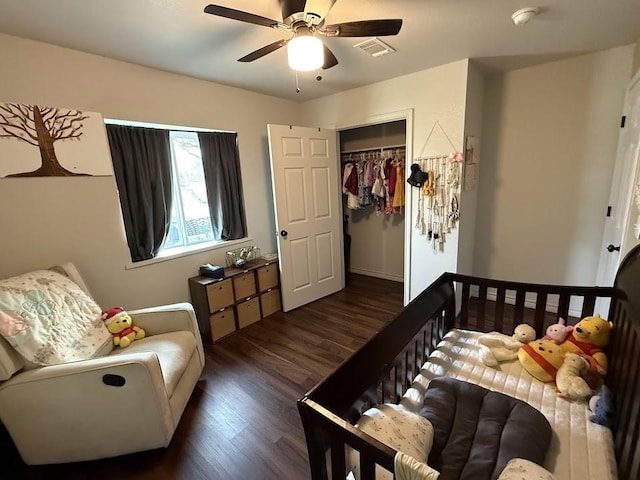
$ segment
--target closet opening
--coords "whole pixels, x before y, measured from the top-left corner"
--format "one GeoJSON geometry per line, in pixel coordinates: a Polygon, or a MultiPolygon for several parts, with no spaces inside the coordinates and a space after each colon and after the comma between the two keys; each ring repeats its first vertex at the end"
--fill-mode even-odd
{"type": "Polygon", "coordinates": [[[405,119],[341,130],[339,135],[344,227],[345,281],[349,282],[350,273],[404,282],[405,244],[405,217],[406,161],[407,121],[405,119]]]}

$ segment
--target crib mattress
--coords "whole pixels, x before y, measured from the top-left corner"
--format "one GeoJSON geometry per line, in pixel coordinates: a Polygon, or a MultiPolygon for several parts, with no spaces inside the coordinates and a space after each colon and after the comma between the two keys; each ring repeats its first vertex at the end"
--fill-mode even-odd
{"type": "Polygon", "coordinates": [[[439,376],[448,376],[473,383],[494,391],[500,392],[524,401],[540,411],[550,423],[553,431],[551,442],[545,461],[545,468],[554,474],[557,480],[617,480],[617,471],[611,430],[588,421],[591,414],[586,403],[566,400],[558,396],[553,385],[540,382],[524,371],[517,360],[501,363],[498,368],[487,367],[479,360],[477,342],[480,333],[456,329],[448,333],[429,358],[400,403],[412,411],[419,412],[423,402],[423,397],[430,380],[439,376]]]}

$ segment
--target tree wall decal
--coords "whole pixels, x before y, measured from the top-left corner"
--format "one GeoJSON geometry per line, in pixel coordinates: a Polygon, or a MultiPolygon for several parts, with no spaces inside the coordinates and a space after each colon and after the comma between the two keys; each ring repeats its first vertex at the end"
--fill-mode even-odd
{"type": "Polygon", "coordinates": [[[33,171],[6,175],[10,177],[65,176],[87,175],[82,173],[74,173],[64,168],[57,159],[54,147],[54,143],[58,141],[77,140],[83,135],[83,121],[89,118],[83,112],[76,110],[63,110],[51,107],[13,103],[0,104],[0,138],[14,139],[39,148],[42,163],[40,167],[33,171]]]}

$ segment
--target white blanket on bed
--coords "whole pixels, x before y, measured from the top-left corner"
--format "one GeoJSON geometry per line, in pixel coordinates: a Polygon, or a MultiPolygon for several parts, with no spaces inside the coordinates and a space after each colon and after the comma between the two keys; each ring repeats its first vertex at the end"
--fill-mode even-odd
{"type": "Polygon", "coordinates": [[[412,457],[401,452],[398,452],[394,459],[394,470],[396,480],[437,480],[440,474],[435,470],[424,463],[419,461],[412,457]]]}
{"type": "Polygon", "coordinates": [[[462,330],[453,330],[447,334],[436,350],[430,357],[401,401],[402,405],[409,410],[418,411],[422,405],[422,398],[430,379],[439,376],[448,376],[473,383],[494,391],[501,392],[527,402],[545,415],[553,430],[551,443],[545,462],[545,468],[553,473],[558,480],[617,480],[617,470],[613,446],[613,438],[609,429],[588,421],[591,413],[585,403],[571,402],[557,396],[554,386],[540,382],[523,370],[517,360],[503,363],[495,368],[485,366],[479,359],[477,339],[480,333],[462,330]]]}

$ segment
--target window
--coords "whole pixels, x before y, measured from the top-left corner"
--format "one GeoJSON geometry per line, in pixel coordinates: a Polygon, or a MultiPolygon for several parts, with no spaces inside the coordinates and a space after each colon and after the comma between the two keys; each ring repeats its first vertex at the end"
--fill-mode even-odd
{"type": "Polygon", "coordinates": [[[192,131],[160,125],[107,121],[107,132],[129,249],[133,263],[196,249],[203,243],[220,242],[245,238],[247,234],[236,132],[192,131]]]}
{"type": "Polygon", "coordinates": [[[195,132],[181,131],[170,131],[171,159],[173,170],[172,180],[174,193],[170,217],[170,224],[169,231],[158,253],[165,253],[169,250],[179,247],[186,247],[214,240],[202,159],[198,137],[195,132]]]}

